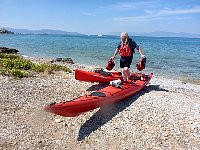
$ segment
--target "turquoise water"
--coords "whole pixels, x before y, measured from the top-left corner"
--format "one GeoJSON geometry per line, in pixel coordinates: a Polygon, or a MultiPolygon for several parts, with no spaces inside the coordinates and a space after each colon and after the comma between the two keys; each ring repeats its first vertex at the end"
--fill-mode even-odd
{"type": "MultiPolygon", "coordinates": [[[[88,65],[92,65],[104,67],[107,61],[113,54],[119,42],[119,37],[113,36],[105,36],[101,37],[93,36],[75,36],[53,35],[0,35],[0,46],[10,47],[18,49],[22,54],[30,56],[39,57],[49,58],[64,57],[71,57],[74,61],[78,63],[82,63],[88,65]]],[[[143,48],[143,51],[147,58],[147,65],[146,72],[152,72],[155,74],[177,79],[184,78],[195,80],[200,80],[199,74],[200,72],[200,39],[190,38],[166,38],[144,37],[136,37],[132,38],[143,48]]],[[[136,49],[136,51],[131,69],[136,71],[135,66],[136,62],[139,60],[140,56],[136,49]]],[[[119,70],[119,55],[116,60],[118,64],[116,66],[119,70]]]]}

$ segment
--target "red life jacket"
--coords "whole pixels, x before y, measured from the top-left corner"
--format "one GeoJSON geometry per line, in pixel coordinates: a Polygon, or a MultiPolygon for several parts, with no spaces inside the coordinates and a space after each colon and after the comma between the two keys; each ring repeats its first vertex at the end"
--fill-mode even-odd
{"type": "Polygon", "coordinates": [[[133,55],[133,51],[130,46],[129,43],[124,46],[123,45],[122,43],[121,46],[119,50],[119,53],[121,57],[125,57],[132,56],[133,55]]]}

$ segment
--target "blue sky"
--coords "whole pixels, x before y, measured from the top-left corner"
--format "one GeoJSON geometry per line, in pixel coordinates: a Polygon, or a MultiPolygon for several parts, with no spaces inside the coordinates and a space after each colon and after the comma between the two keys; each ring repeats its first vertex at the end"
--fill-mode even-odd
{"type": "Polygon", "coordinates": [[[119,32],[123,31],[134,32],[149,32],[158,31],[181,32],[200,34],[200,0],[131,0],[128,1],[116,0],[56,0],[0,0],[0,27],[24,28],[29,29],[55,29],[67,31],[74,31],[86,34],[104,34],[112,32],[119,32]]]}

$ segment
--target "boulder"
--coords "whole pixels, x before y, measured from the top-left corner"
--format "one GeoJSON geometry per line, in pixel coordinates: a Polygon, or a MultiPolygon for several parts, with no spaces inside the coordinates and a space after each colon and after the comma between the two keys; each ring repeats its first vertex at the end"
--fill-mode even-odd
{"type": "Polygon", "coordinates": [[[66,63],[74,64],[73,60],[70,58],[56,58],[56,60],[54,61],[66,63]]]}
{"type": "Polygon", "coordinates": [[[14,34],[14,32],[9,31],[5,29],[0,29],[0,34],[14,34]]]}
{"type": "Polygon", "coordinates": [[[3,47],[0,47],[0,53],[14,54],[18,53],[19,51],[16,49],[3,47]]]}

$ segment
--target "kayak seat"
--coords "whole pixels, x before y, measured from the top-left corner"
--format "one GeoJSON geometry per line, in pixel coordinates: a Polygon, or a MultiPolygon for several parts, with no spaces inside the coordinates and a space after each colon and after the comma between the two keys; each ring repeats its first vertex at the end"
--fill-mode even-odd
{"type": "Polygon", "coordinates": [[[105,93],[99,92],[94,92],[89,95],[93,96],[104,97],[106,97],[105,93]]]}
{"type": "Polygon", "coordinates": [[[99,70],[96,70],[93,72],[98,73],[105,76],[106,77],[107,76],[111,76],[113,75],[109,72],[107,72],[101,69],[97,69],[99,70]]]}

